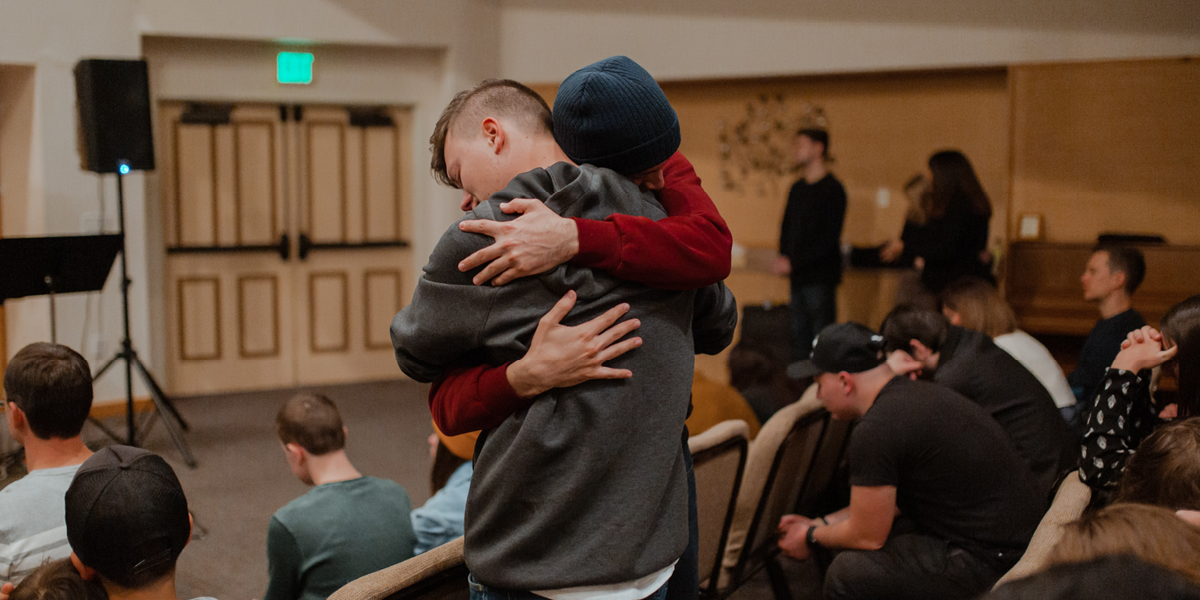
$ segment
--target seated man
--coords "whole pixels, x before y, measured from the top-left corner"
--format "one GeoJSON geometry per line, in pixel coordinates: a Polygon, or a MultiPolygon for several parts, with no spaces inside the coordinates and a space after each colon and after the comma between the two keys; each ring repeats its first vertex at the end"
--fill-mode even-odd
{"type": "Polygon", "coordinates": [[[81,465],[66,494],[65,516],[72,561],[84,580],[97,581],[103,586],[110,600],[176,600],[175,572],[178,558],[190,539],[192,526],[187,500],[174,471],[163,459],[145,450],[126,446],[111,446],[98,451],[81,465]]]}
{"type": "Polygon", "coordinates": [[[1036,377],[1018,361],[998,346],[984,333],[950,325],[942,313],[908,307],[897,307],[885,318],[882,329],[893,370],[900,374],[920,374],[963,395],[983,408],[1001,425],[1019,454],[1032,472],[1042,492],[1048,494],[1060,474],[1076,464],[1076,443],[1049,393],[1036,377]]]}
{"type": "Polygon", "coordinates": [[[1085,300],[1097,303],[1101,317],[1088,336],[1082,348],[1076,368],[1066,377],[1080,405],[1089,406],[1105,373],[1121,349],[1121,344],[1129,333],[1147,324],[1141,315],[1131,307],[1131,297],[1144,279],[1146,269],[1143,254],[1134,247],[1112,244],[1101,244],[1094,249],[1081,278],[1085,300]]]}
{"type": "Polygon", "coordinates": [[[822,548],[847,550],[835,556],[825,578],[824,598],[864,598],[962,599],[976,597],[991,587],[1022,555],[1046,507],[1031,477],[997,423],[979,407],[946,387],[896,376],[884,360],[883,338],[858,323],[831,325],[819,334],[810,359],[789,366],[790,378],[816,377],[819,398],[835,420],[860,420],[849,440],[848,457],[851,490],[849,507],[816,520],[788,514],[780,522],[780,548],[800,561],[822,548]]]}
{"type": "Polygon", "coordinates": [[[46,343],[34,343],[20,350],[9,363],[5,373],[4,383],[7,399],[5,412],[10,435],[24,447],[28,475],[0,490],[0,581],[16,583],[47,561],[68,557],[70,553],[64,518],[64,495],[79,466],[92,454],[81,441],[81,432],[90,410],[93,398],[92,378],[86,359],[66,346],[46,343]]]}
{"type": "Polygon", "coordinates": [[[396,482],[364,476],[353,467],[344,451],[346,431],[336,406],[327,397],[316,394],[300,394],[286,401],[276,417],[276,427],[289,467],[302,482],[316,487],[277,511],[270,521],[267,540],[269,581],[264,600],[323,600],[352,580],[411,558],[416,541],[410,518],[411,504],[407,492],[396,482]]]}
{"type": "MultiPolygon", "coordinates": [[[[466,553],[477,593],[489,588],[532,590],[555,599],[574,591],[623,593],[638,599],[661,590],[688,540],[682,433],[695,349],[717,351],[727,345],[737,316],[732,296],[720,285],[697,292],[667,292],[622,282],[606,274],[569,265],[507,285],[478,287],[458,270],[458,262],[490,241],[453,228],[443,237],[408,308],[393,322],[393,339],[402,369],[417,380],[438,379],[449,365],[483,361],[494,366],[522,357],[538,342],[530,341],[543,314],[557,324],[578,303],[567,322],[588,320],[625,300],[647,335],[644,347],[613,359],[611,371],[623,379],[558,382],[572,387],[551,389],[543,382],[513,377],[514,361],[506,376],[515,391],[532,395],[498,411],[502,422],[480,436],[467,512],[466,553]]],[[[486,82],[456,98],[440,120],[447,177],[465,190],[464,205],[475,206],[474,216],[500,221],[512,218],[496,208],[506,198],[534,197],[559,215],[600,219],[616,213],[658,219],[666,216],[654,197],[612,171],[588,166],[574,167],[551,135],[549,108],[531,91],[515,82],[486,82]],[[532,168],[496,196],[491,196],[511,178],[532,168]]],[[[605,106],[577,131],[606,132],[628,150],[596,155],[628,174],[653,174],[678,146],[678,123],[664,96],[648,74],[626,59],[615,70],[594,72],[605,106]],[[652,96],[639,113],[647,126],[633,127],[627,92],[652,96]]],[[[434,418],[446,433],[462,432],[446,425],[436,409],[434,418]]],[[[637,338],[623,342],[619,354],[639,345],[637,338]]]]}

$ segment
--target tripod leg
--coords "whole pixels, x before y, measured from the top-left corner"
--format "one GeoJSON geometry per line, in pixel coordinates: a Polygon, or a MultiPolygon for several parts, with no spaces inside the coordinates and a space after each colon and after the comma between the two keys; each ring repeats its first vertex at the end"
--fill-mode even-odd
{"type": "Polygon", "coordinates": [[[177,422],[180,428],[184,431],[189,431],[189,425],[166,395],[142,362],[139,356],[134,352],[132,358],[144,381],[152,396],[157,398],[159,402],[166,407],[171,415],[177,422]]]}
{"type": "Polygon", "coordinates": [[[93,376],[93,380],[99,379],[101,377],[119,360],[123,357],[123,353],[118,353],[108,360],[93,376]]]}
{"type": "Polygon", "coordinates": [[[161,388],[159,388],[135,354],[130,361],[138,366],[138,370],[151,394],[151,398],[155,405],[156,412],[160,414],[160,420],[188,466],[192,468],[196,467],[197,463],[182,433],[180,426],[174,419],[165,417],[162,413],[178,414],[161,393],[161,388]]]}

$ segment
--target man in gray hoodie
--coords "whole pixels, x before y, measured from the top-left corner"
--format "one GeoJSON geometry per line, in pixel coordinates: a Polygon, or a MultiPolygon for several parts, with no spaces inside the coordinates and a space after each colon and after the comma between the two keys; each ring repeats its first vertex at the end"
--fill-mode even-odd
{"type": "MultiPolygon", "coordinates": [[[[421,382],[435,379],[450,365],[483,362],[497,364],[523,356],[539,320],[570,289],[579,297],[567,324],[583,322],[624,301],[630,305],[630,316],[640,321],[645,346],[610,361],[613,367],[630,369],[636,374],[630,379],[598,380],[548,391],[480,438],[467,510],[466,557],[480,595],[492,588],[535,592],[551,599],[582,591],[585,597],[643,598],[661,589],[688,540],[683,451],[677,439],[686,416],[695,352],[718,352],[731,341],[737,309],[730,292],[721,285],[685,292],[656,290],[568,264],[500,287],[472,285],[473,272],[460,273],[457,263],[491,241],[452,226],[438,243],[409,307],[396,316],[392,331],[398,361],[405,372],[421,382]]],[[[541,200],[559,215],[602,219],[615,212],[657,219],[666,216],[658,202],[629,179],[607,169],[571,165],[570,158],[610,165],[627,174],[646,173],[667,160],[679,144],[678,122],[656,83],[632,61],[610,59],[567,79],[559,93],[575,88],[581,104],[563,107],[579,120],[572,130],[581,134],[559,147],[551,133],[549,111],[534,93],[514,82],[487,82],[458,96],[443,116],[447,176],[464,190],[464,207],[475,207],[467,218],[512,219],[497,208],[502,201],[526,196],[541,200]],[[597,138],[621,143],[614,153],[582,154],[580,149],[598,149],[597,138]],[[462,160],[471,160],[472,169],[462,170],[462,160]]]]}

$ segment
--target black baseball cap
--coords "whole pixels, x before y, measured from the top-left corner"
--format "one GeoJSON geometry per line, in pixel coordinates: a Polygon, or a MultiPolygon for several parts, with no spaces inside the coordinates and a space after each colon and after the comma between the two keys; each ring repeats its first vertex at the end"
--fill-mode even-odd
{"type": "Polygon", "coordinates": [[[186,497],[173,470],[162,458],[143,449],[119,445],[102,448],[80,466],[65,495],[65,518],[69,544],[82,563],[94,569],[102,576],[118,584],[132,587],[130,583],[140,581],[148,574],[172,568],[189,539],[191,528],[186,497]]]}
{"type": "Polygon", "coordinates": [[[810,359],[792,363],[787,370],[787,375],[793,379],[803,379],[827,372],[836,373],[842,372],[857,373],[870,370],[885,362],[884,339],[881,335],[861,324],[850,322],[830,325],[823,329],[814,340],[813,350],[810,359]]]}

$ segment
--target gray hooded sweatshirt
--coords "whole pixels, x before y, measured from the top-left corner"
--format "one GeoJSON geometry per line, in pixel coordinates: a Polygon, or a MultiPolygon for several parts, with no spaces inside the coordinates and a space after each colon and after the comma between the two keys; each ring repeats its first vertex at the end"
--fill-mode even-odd
{"type": "MultiPolygon", "coordinates": [[[[634,372],[629,380],[596,380],[544,393],[478,439],[465,520],[465,560],[475,579],[488,586],[524,591],[628,582],[662,570],[678,559],[688,542],[686,473],[680,440],[689,404],[695,353],[718,353],[731,342],[737,318],[735,298],[722,283],[695,291],[665,291],[617,279],[604,272],[567,264],[502,286],[472,285],[473,272],[460,273],[456,265],[471,253],[492,243],[490,237],[462,232],[454,225],[443,235],[424,270],[411,303],[396,316],[390,331],[401,370],[418,381],[432,381],[452,366],[484,363],[497,365],[524,357],[540,319],[569,290],[576,290],[578,302],[562,323],[576,326],[625,301],[632,307],[626,317],[641,319],[642,346],[606,364],[634,372]]],[[[560,163],[523,174],[464,218],[511,220],[497,205],[512,198],[536,197],[561,216],[601,219],[619,213],[658,219],[667,216],[653,195],[610,170],[560,163]]]]}

